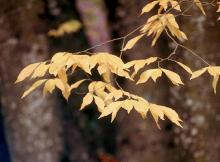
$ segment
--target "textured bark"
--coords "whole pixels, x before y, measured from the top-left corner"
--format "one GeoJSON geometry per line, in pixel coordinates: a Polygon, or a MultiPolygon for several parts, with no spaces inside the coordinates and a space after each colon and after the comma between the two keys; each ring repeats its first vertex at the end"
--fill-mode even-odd
{"type": "MultiPolygon", "coordinates": [[[[118,156],[120,161],[127,162],[159,162],[166,161],[166,155],[168,151],[168,144],[169,138],[167,138],[168,133],[164,131],[160,131],[153,122],[149,118],[145,120],[141,118],[139,114],[133,113],[130,115],[124,114],[119,117],[118,123],[119,127],[118,132],[117,144],[118,148],[118,156]]],[[[123,36],[127,34],[142,24],[143,24],[146,17],[141,17],[139,16],[141,9],[147,1],[138,1],[120,0],[120,6],[117,13],[120,18],[120,26],[116,27],[116,30],[118,30],[120,35],[123,36]]],[[[143,96],[151,102],[154,102],[162,104],[166,104],[165,98],[167,93],[166,87],[163,87],[162,84],[153,84],[149,82],[137,88],[137,86],[128,82],[125,85],[125,89],[136,94],[143,96]]],[[[141,41],[131,50],[127,52],[124,56],[129,60],[139,59],[143,59],[153,55],[156,56],[161,53],[157,47],[151,49],[150,40],[145,39],[141,41]]],[[[161,83],[166,84],[165,81],[158,81],[161,83]]],[[[164,54],[167,50],[163,50],[164,54]]],[[[134,37],[137,33],[132,36],[134,37]]]]}
{"type": "MultiPolygon", "coordinates": [[[[176,88],[171,88],[170,91],[172,96],[169,101],[177,108],[179,113],[181,114],[184,121],[184,129],[174,128],[175,136],[174,140],[176,145],[175,151],[176,151],[171,161],[178,162],[182,161],[187,162],[218,162],[220,158],[220,127],[219,122],[220,118],[219,87],[218,90],[217,95],[215,95],[211,86],[211,76],[207,74],[198,79],[188,82],[186,87],[182,89],[176,88]]],[[[220,37],[219,24],[216,20],[217,16],[213,7],[207,8],[208,17],[204,17],[195,7],[190,13],[194,16],[183,20],[182,26],[189,39],[185,44],[188,47],[192,49],[210,63],[218,65],[220,64],[219,39],[220,37]]],[[[186,51],[183,51],[184,59],[185,63],[191,66],[195,70],[205,66],[203,63],[186,51]]]]}
{"type": "MultiPolygon", "coordinates": [[[[68,104],[67,110],[63,111],[63,121],[65,130],[64,131],[64,135],[66,147],[66,156],[69,161],[74,162],[90,162],[97,161],[97,154],[99,154],[99,150],[95,147],[100,147],[99,144],[103,142],[104,137],[97,140],[97,133],[93,133],[92,135],[86,134],[84,133],[90,131],[85,129],[92,129],[91,126],[92,124],[85,120],[85,118],[90,118],[87,116],[85,117],[81,112],[80,114],[78,109],[80,106],[83,96],[72,96],[68,104]],[[91,143],[91,139],[95,140],[95,142],[93,140],[91,143]],[[96,144],[91,145],[93,142],[96,144]]],[[[89,46],[91,47],[100,43],[102,43],[110,39],[110,32],[108,28],[107,21],[107,15],[105,7],[103,0],[76,0],[76,8],[81,17],[84,29],[85,34],[88,41],[89,46]]],[[[112,47],[108,44],[105,45],[94,49],[93,48],[93,52],[110,52],[112,47]]],[[[93,122],[97,124],[97,115],[93,122]]],[[[95,131],[101,131],[101,125],[98,130],[92,130],[95,131]]],[[[75,75],[78,77],[83,74],[78,74],[75,75]]],[[[102,148],[97,148],[101,150],[102,148]]],[[[106,125],[103,127],[107,127],[106,125]]]]}
{"type": "Polygon", "coordinates": [[[5,119],[6,132],[12,158],[12,162],[58,162],[60,159],[60,152],[62,145],[60,135],[61,129],[58,116],[55,112],[56,108],[54,99],[48,97],[44,98],[42,97],[41,90],[37,90],[28,97],[22,100],[20,99],[21,93],[24,89],[28,88],[29,84],[13,85],[20,70],[25,66],[33,62],[45,60],[47,57],[47,41],[45,36],[42,32],[45,26],[43,21],[39,18],[40,14],[43,14],[43,4],[39,1],[9,0],[6,2],[2,0],[0,2],[1,7],[0,16],[0,72],[1,94],[1,101],[4,119],[5,119]]]}

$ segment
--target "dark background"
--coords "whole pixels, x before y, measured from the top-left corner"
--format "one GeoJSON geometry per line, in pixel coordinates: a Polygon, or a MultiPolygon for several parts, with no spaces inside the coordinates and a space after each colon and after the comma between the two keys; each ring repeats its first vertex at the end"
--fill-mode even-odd
{"type": "MultiPolygon", "coordinates": [[[[0,162],[125,162],[220,162],[220,110],[219,93],[214,95],[211,85],[211,77],[206,75],[192,82],[188,81],[189,76],[173,64],[166,63],[163,66],[177,71],[184,79],[186,86],[182,87],[173,87],[165,78],[161,79],[155,85],[151,82],[137,87],[123,80],[119,82],[125,89],[133,93],[143,96],[152,102],[173,107],[180,115],[184,122],[184,128],[180,129],[168,122],[160,122],[162,130],[157,129],[156,125],[150,117],[144,120],[133,111],[130,115],[120,112],[115,122],[111,124],[109,118],[98,120],[98,113],[93,105],[81,113],[78,109],[82,99],[81,95],[72,95],[68,103],[62,98],[59,91],[44,99],[40,88],[23,100],[19,98],[30,83],[14,85],[17,75],[22,68],[31,63],[48,59],[56,52],[61,51],[72,52],[82,50],[113,38],[125,35],[146,21],[148,15],[139,17],[142,8],[148,1],[142,0],[43,0],[0,0],[0,96],[1,100],[0,131],[0,162]],[[46,34],[50,29],[55,28],[61,23],[70,19],[79,20],[83,26],[80,31],[57,38],[50,37],[46,34]]],[[[181,28],[190,39],[184,44],[192,49],[213,65],[220,65],[219,39],[220,35],[219,24],[216,20],[219,16],[216,12],[216,7],[205,6],[207,14],[205,18],[195,6],[188,12],[193,16],[177,18],[181,28]]],[[[166,35],[162,35],[155,48],[150,46],[151,38],[141,40],[135,48],[125,53],[123,58],[125,61],[153,56],[166,57],[171,51],[173,46],[166,35]]],[[[179,49],[177,59],[187,64],[194,70],[198,69],[204,66],[201,62],[184,50],[179,49]]],[[[118,55],[122,41],[116,41],[95,49],[92,51],[107,51],[118,55]]],[[[73,79],[83,74],[79,73],[73,79]]]]}

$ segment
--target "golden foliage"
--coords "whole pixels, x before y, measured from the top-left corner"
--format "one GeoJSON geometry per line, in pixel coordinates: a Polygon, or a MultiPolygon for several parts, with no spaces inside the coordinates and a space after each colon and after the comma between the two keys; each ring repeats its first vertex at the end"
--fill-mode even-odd
{"type": "MultiPolygon", "coordinates": [[[[140,114],[145,120],[148,112],[151,114],[157,125],[159,128],[159,119],[164,120],[166,116],[171,122],[181,127],[181,123],[182,121],[176,112],[172,109],[168,107],[155,104],[149,102],[145,99],[141,97],[123,90],[117,82],[115,81],[117,88],[111,84],[112,82],[110,78],[103,81],[95,81],[90,78],[93,74],[94,70],[105,79],[109,72],[117,77],[123,77],[133,82],[138,73],[141,72],[139,79],[136,81],[136,84],[146,83],[150,78],[155,82],[164,74],[175,86],[183,85],[180,75],[173,71],[161,67],[160,63],[164,61],[170,61],[174,62],[178,65],[185,71],[191,75],[191,79],[197,78],[206,72],[208,72],[213,78],[212,84],[215,94],[220,73],[220,66],[211,66],[203,59],[191,50],[177,42],[175,39],[179,41],[187,40],[187,36],[180,28],[176,20],[176,17],[184,14],[188,10],[181,11],[180,5],[180,1],[174,0],[155,0],[145,5],[141,14],[147,13],[151,11],[157,6],[158,8],[157,13],[148,18],[145,23],[124,37],[107,41],[111,42],[115,40],[123,39],[123,43],[126,39],[126,38],[137,31],[141,33],[128,41],[122,48],[120,57],[106,52],[93,53],[93,55],[88,55],[88,50],[95,48],[93,47],[83,52],[72,53],[64,52],[58,52],[48,61],[34,63],[27,66],[20,72],[15,83],[21,82],[29,78],[35,80],[32,86],[24,92],[22,98],[25,97],[41,85],[43,85],[43,94],[52,93],[56,87],[58,89],[62,92],[63,97],[68,100],[71,93],[86,81],[90,82],[88,85],[88,91],[85,91],[80,110],[82,110],[92,103],[96,104],[101,117],[111,116],[112,123],[121,109],[125,110],[128,114],[133,110],[140,114]],[[154,46],[164,30],[169,38],[175,43],[176,47],[172,53],[167,58],[163,59],[156,57],[152,57],[140,60],[135,60],[125,63],[121,58],[122,53],[132,48],[137,44],[139,40],[145,36],[153,36],[152,46],[154,46]],[[188,65],[186,65],[170,58],[175,54],[178,47],[182,47],[183,49],[187,50],[204,62],[208,66],[193,72],[188,65]],[[75,83],[70,83],[68,76],[73,74],[79,69],[83,70],[86,74],[88,79],[79,79],[75,83]],[[157,63],[157,67],[149,68],[149,64],[152,66],[157,63]],[[177,11],[178,15],[174,15],[177,11]],[[140,71],[146,68],[143,72],[140,71]]],[[[51,36],[58,37],[68,33],[75,32],[81,27],[80,23],[74,20],[71,20],[62,24],[56,30],[52,30],[47,33],[51,36]]],[[[205,15],[203,4],[200,0],[193,0],[193,2],[201,11],[205,15]]],[[[217,12],[220,12],[220,2],[218,2],[218,8],[217,12]]]]}
{"type": "Polygon", "coordinates": [[[191,80],[197,78],[203,74],[207,71],[213,78],[213,80],[212,84],[215,94],[216,92],[217,84],[219,79],[220,71],[220,66],[208,66],[210,67],[206,67],[198,70],[192,73],[191,80]]]}
{"type": "MultiPolygon", "coordinates": [[[[44,83],[43,94],[52,93],[56,87],[58,89],[62,92],[63,97],[68,100],[72,90],[76,89],[84,82],[90,80],[86,79],[83,79],[70,84],[68,80],[68,73],[72,74],[79,68],[89,75],[92,75],[92,70],[96,69],[101,76],[106,73],[108,68],[111,73],[134,81],[130,75],[130,68],[134,66],[134,71],[133,75],[136,75],[137,72],[146,65],[149,65],[157,61],[159,59],[156,57],[151,57],[147,59],[143,60],[136,60],[129,62],[125,64],[120,58],[114,55],[107,53],[98,53],[94,55],[90,56],[84,54],[80,55],[72,53],[60,52],[54,55],[50,61],[45,62],[41,62],[29,65],[22,70],[18,77],[17,82],[23,81],[28,78],[33,79],[39,78],[28,90],[24,92],[22,98],[27,96],[31,92],[44,83]]],[[[83,99],[82,104],[80,109],[83,110],[87,106],[93,102],[97,105],[98,111],[101,113],[100,118],[110,115],[112,117],[111,121],[113,121],[117,115],[117,114],[120,109],[124,109],[129,113],[133,110],[137,111],[143,118],[146,118],[147,113],[149,110],[155,119],[156,119],[159,113],[160,119],[164,119],[162,117],[163,115],[167,116],[170,120],[179,126],[181,126],[179,121],[181,121],[175,111],[172,114],[170,108],[168,108],[153,104],[151,104],[145,99],[125,91],[121,89],[117,89],[109,83],[102,81],[92,81],[88,86],[88,91],[83,99]]],[[[161,72],[152,74],[151,77],[156,81],[157,77],[161,76],[162,72],[166,74],[171,80],[173,82],[178,85],[182,83],[178,77],[173,72],[163,69],[157,69],[161,72]]],[[[156,121],[158,126],[158,119],[156,121]]]]}
{"type": "Polygon", "coordinates": [[[63,22],[63,23],[59,25],[57,29],[51,29],[48,33],[49,36],[56,37],[60,37],[64,35],[65,33],[69,34],[75,32],[77,32],[81,27],[81,23],[79,21],[75,20],[68,20],[70,21],[63,22]]]}

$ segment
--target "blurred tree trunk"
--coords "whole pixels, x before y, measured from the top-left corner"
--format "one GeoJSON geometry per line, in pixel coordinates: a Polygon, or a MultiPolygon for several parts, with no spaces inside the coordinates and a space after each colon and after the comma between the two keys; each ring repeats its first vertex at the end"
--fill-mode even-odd
{"type": "MultiPolygon", "coordinates": [[[[118,121],[119,126],[118,133],[117,143],[118,149],[118,156],[120,161],[133,162],[166,162],[166,155],[169,150],[169,137],[168,139],[169,132],[158,130],[154,122],[148,118],[145,120],[135,113],[129,115],[125,114],[121,115],[118,121]]],[[[117,13],[120,18],[120,26],[116,27],[119,32],[120,36],[124,36],[145,22],[146,17],[139,17],[142,7],[146,4],[145,0],[141,1],[119,0],[120,5],[117,11],[117,13]]],[[[150,101],[166,105],[167,103],[165,99],[167,95],[168,91],[164,85],[166,85],[166,82],[162,80],[159,84],[153,84],[149,82],[147,84],[141,85],[138,89],[135,84],[129,82],[125,83],[125,89],[135,94],[143,96],[150,101]]],[[[164,50],[161,45],[160,45],[151,49],[150,40],[145,38],[137,44],[133,49],[128,51],[124,56],[127,60],[142,59],[146,59],[147,57],[160,55],[161,57],[165,57],[160,50],[161,47],[163,50],[163,54],[165,54],[167,50],[164,50]]],[[[162,40],[161,42],[165,45],[167,43],[162,40]]],[[[130,37],[129,40],[137,34],[137,33],[130,37]]]]}
{"type": "MultiPolygon", "coordinates": [[[[72,107],[79,107],[80,105],[76,103],[76,98],[79,98],[81,105],[81,96],[75,96],[68,102],[68,107],[69,111],[64,112],[65,140],[67,148],[67,156],[70,162],[93,162],[98,160],[96,156],[99,152],[96,147],[97,147],[98,143],[103,143],[102,139],[95,139],[97,134],[93,135],[83,134],[82,130],[87,131],[83,129],[89,129],[79,125],[93,125],[90,123],[82,124],[85,117],[81,113],[81,116],[78,109],[72,110],[71,111],[72,107]],[[93,146],[89,145],[91,141],[92,138],[96,144],[93,146]]],[[[107,22],[107,14],[103,0],[76,0],[76,7],[77,11],[81,17],[85,34],[88,41],[89,46],[88,48],[104,42],[110,39],[110,33],[107,22]]],[[[92,52],[111,52],[111,45],[107,44],[93,49],[92,52]]],[[[100,129],[96,131],[101,131],[100,129]]],[[[97,121],[97,117],[95,120],[97,121]]],[[[103,138],[105,137],[100,137],[103,138]]]]}
{"type": "MultiPolygon", "coordinates": [[[[181,115],[184,121],[184,129],[175,128],[174,131],[175,134],[174,139],[176,147],[172,157],[171,156],[171,161],[176,162],[184,161],[185,162],[218,162],[220,158],[220,127],[219,123],[220,119],[220,104],[219,100],[220,94],[220,89],[217,90],[217,95],[215,95],[211,86],[212,84],[212,77],[207,74],[199,78],[187,83],[187,87],[179,89],[175,87],[170,89],[171,94],[170,101],[181,115]]],[[[220,36],[219,23],[216,19],[218,17],[215,11],[215,7],[210,7],[206,7],[207,17],[203,16],[197,8],[192,9],[189,14],[194,16],[192,17],[184,18],[182,24],[183,31],[188,35],[189,40],[184,44],[188,47],[194,50],[197,54],[201,56],[211,64],[220,65],[220,55],[219,48],[220,44],[219,40],[220,36]]],[[[187,51],[182,51],[183,56],[183,62],[191,66],[195,70],[200,69],[206,65],[187,51]]]]}
{"type": "Polygon", "coordinates": [[[1,96],[1,101],[3,112],[3,117],[5,121],[6,131],[9,147],[13,162],[60,162],[60,152],[62,148],[62,144],[60,136],[61,130],[58,116],[56,113],[56,104],[54,100],[48,97],[44,98],[42,97],[41,90],[36,90],[34,93],[22,100],[20,98],[24,89],[28,88],[29,84],[13,85],[20,70],[25,66],[33,62],[45,60],[47,57],[47,41],[44,33],[45,23],[40,17],[44,12],[44,7],[42,1],[9,0],[8,1],[0,0],[0,4],[1,8],[0,13],[0,70],[1,96]]]}
{"type": "MultiPolygon", "coordinates": [[[[104,4],[104,0],[89,0],[91,1],[85,0],[77,0],[76,2],[78,10],[78,11],[80,14],[81,15],[84,26],[85,32],[87,36],[89,43],[90,46],[94,46],[96,45],[107,41],[110,40],[111,36],[108,25],[107,15],[107,11],[104,4]]],[[[98,51],[99,52],[108,52],[112,51],[111,45],[107,44],[105,44],[101,46],[94,49],[93,50],[94,52],[98,51]]]]}

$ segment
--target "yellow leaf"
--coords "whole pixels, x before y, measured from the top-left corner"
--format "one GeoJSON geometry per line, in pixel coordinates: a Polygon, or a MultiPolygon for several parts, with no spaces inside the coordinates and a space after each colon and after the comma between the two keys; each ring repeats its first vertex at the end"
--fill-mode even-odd
{"type": "Polygon", "coordinates": [[[159,28],[157,32],[156,30],[156,34],[153,40],[151,45],[154,46],[156,43],[158,39],[162,33],[164,29],[165,28],[161,28],[160,30],[159,28]]]}
{"type": "Polygon", "coordinates": [[[66,90],[65,89],[64,82],[60,79],[54,79],[56,87],[62,91],[62,92],[66,90]]]}
{"type": "Polygon", "coordinates": [[[27,95],[33,91],[38,87],[43,84],[46,80],[47,79],[42,79],[44,80],[39,80],[34,83],[29,89],[25,91],[21,98],[23,98],[27,96],[27,95]]]}
{"type": "Polygon", "coordinates": [[[204,15],[206,15],[205,11],[204,10],[201,2],[199,1],[201,0],[194,0],[194,2],[204,15]]]}
{"type": "Polygon", "coordinates": [[[192,73],[192,75],[190,79],[191,80],[196,78],[200,76],[207,71],[207,67],[203,68],[192,73]]]}
{"type": "Polygon", "coordinates": [[[47,91],[48,92],[52,93],[55,88],[56,83],[54,79],[49,79],[45,84],[43,91],[43,95],[46,95],[47,91]]]}
{"type": "Polygon", "coordinates": [[[190,74],[192,74],[193,73],[191,69],[189,67],[182,63],[177,61],[174,61],[179,65],[186,71],[190,74]]]}
{"type": "Polygon", "coordinates": [[[155,5],[159,3],[159,1],[154,1],[150,3],[149,3],[142,9],[142,13],[140,14],[146,13],[152,10],[155,6],[155,5]]]}
{"type": "Polygon", "coordinates": [[[149,104],[147,102],[139,101],[134,101],[134,108],[142,117],[143,118],[145,119],[148,111],[149,109],[149,104]]]}
{"type": "Polygon", "coordinates": [[[114,109],[112,113],[111,121],[112,123],[115,119],[118,112],[120,108],[121,107],[118,107],[114,108],[114,109]]]}
{"type": "Polygon", "coordinates": [[[34,71],[34,72],[31,78],[33,79],[39,77],[43,77],[46,73],[49,67],[50,66],[45,63],[47,62],[42,62],[34,71]]]}
{"type": "Polygon", "coordinates": [[[153,82],[156,82],[157,78],[161,76],[162,73],[160,69],[151,69],[149,70],[148,70],[144,72],[140,75],[140,79],[138,80],[137,84],[139,84],[147,82],[150,77],[153,77],[151,78],[155,81],[153,82]]]}
{"type": "Polygon", "coordinates": [[[70,95],[70,87],[67,82],[62,81],[64,80],[59,79],[55,79],[55,84],[57,88],[61,90],[62,94],[67,101],[70,95]]]}
{"type": "Polygon", "coordinates": [[[102,113],[99,118],[99,119],[109,115],[112,114],[112,118],[111,121],[112,123],[115,118],[120,107],[122,103],[122,101],[117,101],[119,102],[114,102],[110,104],[106,107],[104,109],[102,113]]]}
{"type": "Polygon", "coordinates": [[[173,84],[179,86],[179,85],[183,85],[183,83],[179,75],[176,73],[172,71],[164,69],[162,69],[162,70],[173,84]]]}
{"type": "Polygon", "coordinates": [[[114,96],[115,100],[116,100],[120,99],[123,95],[123,91],[121,90],[116,90],[110,93],[106,96],[105,100],[111,100],[114,96]]]}
{"type": "Polygon", "coordinates": [[[68,80],[66,72],[64,68],[62,68],[58,73],[59,80],[60,78],[63,83],[67,83],[68,80]]]}
{"type": "Polygon", "coordinates": [[[165,115],[169,120],[177,125],[177,126],[182,127],[180,123],[181,122],[183,121],[179,118],[179,116],[173,109],[163,106],[160,107],[163,108],[163,111],[165,115]]]}
{"type": "Polygon", "coordinates": [[[90,83],[88,87],[89,92],[92,93],[93,93],[95,89],[95,85],[98,83],[95,81],[91,83],[90,83]]]}
{"type": "Polygon", "coordinates": [[[124,102],[123,100],[121,107],[122,105],[122,109],[123,107],[126,111],[127,109],[128,115],[130,113],[133,108],[133,104],[135,100],[125,100],[124,102]]]}
{"type": "Polygon", "coordinates": [[[152,78],[155,83],[157,79],[162,76],[162,71],[159,69],[155,70],[151,75],[151,79],[152,78]]]}
{"type": "Polygon", "coordinates": [[[67,21],[59,25],[60,26],[56,29],[53,29],[48,32],[48,35],[51,36],[56,37],[60,37],[64,35],[65,33],[69,33],[67,34],[78,31],[81,27],[81,23],[79,21],[75,20],[70,20],[68,21],[67,21]]]}
{"type": "Polygon", "coordinates": [[[102,75],[107,72],[107,68],[106,65],[102,64],[103,65],[98,66],[97,71],[98,69],[99,74],[102,75]]]}
{"type": "Polygon", "coordinates": [[[32,74],[33,72],[37,67],[38,65],[39,67],[40,63],[33,63],[35,64],[31,64],[27,66],[22,70],[18,76],[16,81],[14,82],[16,83],[20,82],[24,80],[32,74]]]}
{"type": "Polygon", "coordinates": [[[219,79],[219,75],[217,75],[213,77],[213,81],[212,84],[214,91],[215,95],[216,94],[216,90],[218,81],[219,79]]]}
{"type": "Polygon", "coordinates": [[[147,82],[151,76],[151,75],[153,71],[152,70],[148,70],[146,71],[141,74],[139,79],[136,84],[139,84],[147,82]]]}
{"type": "Polygon", "coordinates": [[[78,81],[70,86],[70,91],[77,88],[85,81],[87,80],[85,79],[78,81]]]}
{"type": "Polygon", "coordinates": [[[209,66],[208,69],[209,74],[213,76],[220,75],[220,66],[209,66]]]}
{"type": "Polygon", "coordinates": [[[88,105],[92,103],[93,99],[93,95],[91,93],[87,93],[87,94],[83,99],[83,100],[80,110],[82,110],[88,105]]]}
{"type": "Polygon", "coordinates": [[[173,8],[179,11],[181,11],[180,6],[177,1],[173,0],[170,1],[170,2],[173,8]]]}
{"type": "Polygon", "coordinates": [[[94,100],[96,105],[97,105],[99,112],[101,112],[102,113],[104,109],[105,105],[105,103],[100,97],[96,96],[94,96],[94,100]]]}
{"type": "Polygon", "coordinates": [[[158,58],[156,57],[151,57],[147,59],[146,58],[147,65],[151,65],[150,64],[155,62],[155,60],[156,62],[158,58]]]}
{"type": "Polygon", "coordinates": [[[123,51],[125,51],[129,49],[133,48],[133,46],[146,34],[142,34],[128,41],[126,45],[122,50],[123,51]]]}
{"type": "Polygon", "coordinates": [[[57,76],[58,72],[63,68],[64,68],[69,58],[72,54],[64,52],[61,52],[57,53],[52,57],[50,66],[49,71],[49,73],[55,76],[57,76]]]}
{"type": "Polygon", "coordinates": [[[146,60],[140,60],[136,61],[136,62],[134,66],[134,71],[135,73],[133,74],[137,74],[139,70],[145,66],[147,64],[146,60]]]}
{"type": "Polygon", "coordinates": [[[154,104],[150,104],[150,111],[158,127],[159,129],[160,127],[158,122],[160,120],[158,119],[165,120],[164,118],[164,114],[158,107],[158,105],[154,104]]]}
{"type": "Polygon", "coordinates": [[[150,104],[150,111],[158,127],[159,128],[160,128],[159,123],[158,124],[159,119],[164,120],[164,116],[166,116],[169,120],[177,125],[177,126],[182,127],[180,123],[182,121],[179,117],[179,116],[175,111],[168,107],[158,105],[154,104],[150,104]]]}

